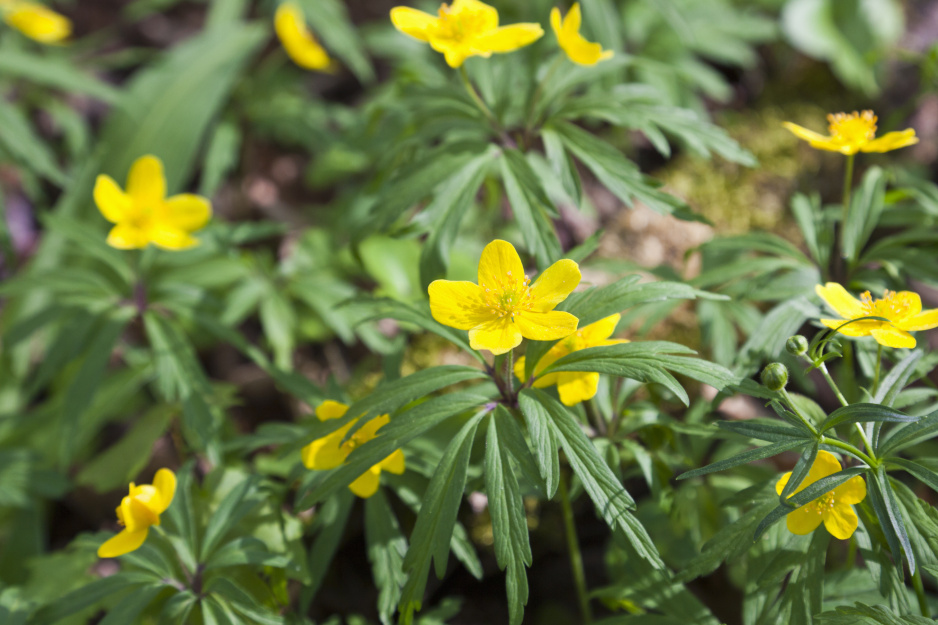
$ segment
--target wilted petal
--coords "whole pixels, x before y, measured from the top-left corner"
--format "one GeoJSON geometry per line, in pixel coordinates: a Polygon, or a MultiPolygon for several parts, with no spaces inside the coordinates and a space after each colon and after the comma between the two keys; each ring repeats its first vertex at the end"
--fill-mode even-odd
{"type": "Polygon", "coordinates": [[[485,303],[483,289],[479,286],[467,281],[436,280],[429,285],[428,289],[430,304],[431,314],[435,320],[444,325],[463,330],[470,330],[494,318],[494,314],[485,303]]]}
{"type": "Polygon", "coordinates": [[[516,315],[516,324],[521,335],[531,340],[546,341],[561,339],[575,332],[577,328],[578,319],[570,313],[559,311],[552,311],[544,313],[527,311],[516,315]]]}
{"type": "Polygon", "coordinates": [[[145,527],[138,531],[130,531],[126,529],[109,539],[98,548],[97,555],[102,558],[114,558],[125,554],[135,550],[141,546],[147,538],[148,532],[148,527],[145,527]]]}
{"type": "Polygon", "coordinates": [[[824,524],[829,533],[836,538],[842,540],[849,539],[858,527],[858,518],[851,505],[836,505],[823,515],[824,524]]]}
{"type": "Polygon", "coordinates": [[[878,329],[871,330],[870,334],[879,344],[890,347],[897,348],[914,348],[916,345],[916,339],[906,331],[887,324],[882,324],[878,329]]]}
{"type": "Polygon", "coordinates": [[[205,226],[211,218],[212,212],[211,202],[204,197],[192,194],[179,194],[168,199],[164,204],[165,210],[164,216],[166,223],[174,228],[190,232],[195,231],[205,226]]]}
{"type": "Polygon", "coordinates": [[[522,334],[517,323],[512,323],[509,317],[491,319],[469,331],[470,347],[475,350],[489,350],[495,355],[503,354],[518,346],[522,340],[522,334]]]}
{"type": "Polygon", "coordinates": [[[540,312],[550,311],[570,294],[578,285],[581,279],[581,275],[577,263],[569,259],[563,259],[553,264],[541,274],[537,278],[530,288],[530,293],[534,310],[540,312]]]}
{"type": "Polygon", "coordinates": [[[133,164],[128,175],[127,184],[127,192],[135,201],[155,207],[164,200],[166,193],[166,185],[162,162],[156,156],[146,155],[137,159],[133,164]]]}

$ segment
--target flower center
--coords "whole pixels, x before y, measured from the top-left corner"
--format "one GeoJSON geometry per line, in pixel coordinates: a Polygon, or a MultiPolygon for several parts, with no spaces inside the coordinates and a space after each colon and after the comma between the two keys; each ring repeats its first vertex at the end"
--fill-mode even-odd
{"type": "Polygon", "coordinates": [[[485,20],[483,12],[478,11],[466,10],[457,13],[452,11],[451,7],[444,3],[439,10],[439,19],[436,25],[436,36],[441,39],[445,39],[460,43],[479,33],[484,28],[485,20]]]}
{"type": "Polygon", "coordinates": [[[866,110],[861,113],[855,111],[849,114],[845,113],[830,114],[827,116],[829,123],[829,132],[834,141],[843,144],[862,144],[874,139],[877,128],[877,118],[871,110],[866,110]]]}
{"type": "Polygon", "coordinates": [[[873,299],[869,291],[864,292],[860,297],[861,304],[868,315],[882,317],[892,320],[896,319],[900,319],[906,316],[910,313],[910,309],[908,301],[897,297],[895,291],[886,290],[882,299],[873,299]]]}
{"type": "Polygon", "coordinates": [[[483,283],[479,285],[483,288],[485,305],[499,318],[509,317],[513,323],[517,313],[530,310],[533,304],[533,300],[530,290],[530,280],[526,275],[520,283],[514,279],[510,271],[506,273],[505,279],[498,279],[495,284],[483,283]]]}
{"type": "Polygon", "coordinates": [[[817,514],[821,515],[833,509],[835,505],[835,499],[833,491],[831,491],[819,497],[810,504],[817,513],[817,514]]]}

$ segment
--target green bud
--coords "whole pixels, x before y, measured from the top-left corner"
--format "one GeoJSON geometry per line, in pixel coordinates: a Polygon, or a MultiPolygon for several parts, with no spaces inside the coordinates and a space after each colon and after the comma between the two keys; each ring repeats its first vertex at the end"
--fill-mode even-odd
{"type": "Polygon", "coordinates": [[[785,388],[788,380],[788,372],[786,368],[783,364],[777,362],[771,363],[764,368],[761,375],[761,381],[766,387],[773,391],[779,391],[785,388]]]}
{"type": "Polygon", "coordinates": [[[800,356],[806,353],[809,345],[807,339],[801,335],[794,335],[787,339],[785,347],[788,353],[795,356],[800,356]]]}

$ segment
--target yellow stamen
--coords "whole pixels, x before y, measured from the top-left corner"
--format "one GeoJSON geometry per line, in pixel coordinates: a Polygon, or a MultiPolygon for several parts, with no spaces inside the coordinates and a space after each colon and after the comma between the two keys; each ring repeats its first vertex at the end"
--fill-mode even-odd
{"type": "Polygon", "coordinates": [[[829,132],[833,141],[849,144],[871,141],[875,136],[877,128],[877,117],[872,110],[866,110],[861,113],[855,111],[849,114],[845,113],[829,114],[827,118],[829,122],[829,132]]]}

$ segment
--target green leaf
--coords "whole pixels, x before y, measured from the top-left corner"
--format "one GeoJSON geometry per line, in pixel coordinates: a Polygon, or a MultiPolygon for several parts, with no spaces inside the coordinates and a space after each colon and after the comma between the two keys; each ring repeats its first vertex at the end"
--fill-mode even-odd
{"type": "Polygon", "coordinates": [[[98,579],[67,594],[59,599],[40,608],[29,621],[30,625],[49,625],[97,604],[109,596],[135,586],[143,586],[156,581],[152,575],[145,573],[122,572],[117,574],[98,579]]]}
{"type": "Polygon", "coordinates": [[[645,529],[630,511],[634,506],[634,501],[582,430],[569,410],[544,391],[532,388],[523,390],[519,396],[519,405],[523,413],[537,413],[546,410],[550,418],[549,422],[574,472],[580,480],[602,517],[610,527],[622,530],[637,553],[657,568],[664,566],[654,544],[645,529]]]}
{"type": "Polygon", "coordinates": [[[356,497],[348,490],[342,490],[323,502],[319,508],[315,521],[314,529],[317,533],[309,552],[308,566],[311,579],[310,583],[304,587],[302,592],[303,602],[307,605],[314,600],[336,553],[341,545],[341,538],[346,529],[348,518],[356,497]]]}
{"type": "Polygon", "coordinates": [[[782,452],[792,450],[805,445],[805,440],[783,440],[765,446],[756,448],[710,464],[704,467],[685,472],[678,476],[678,480],[687,479],[725,470],[730,468],[777,455],[782,452]]]}
{"type": "Polygon", "coordinates": [[[795,428],[779,424],[775,421],[760,419],[753,419],[742,421],[721,421],[716,423],[718,427],[753,439],[774,442],[788,441],[794,439],[803,441],[814,440],[814,436],[805,428],[795,428]]]}
{"type": "Polygon", "coordinates": [[[524,609],[528,599],[528,587],[525,566],[530,566],[532,559],[526,516],[519,486],[511,466],[507,448],[500,438],[507,422],[515,418],[500,404],[490,418],[486,443],[485,468],[485,485],[492,525],[497,563],[502,570],[506,570],[506,584],[511,625],[519,625],[523,619],[524,609]]]}
{"type": "Polygon", "coordinates": [[[203,159],[202,174],[199,189],[199,194],[206,197],[214,196],[227,175],[236,169],[238,164],[242,135],[238,125],[231,121],[222,121],[216,125],[209,140],[203,159]]]}
{"type": "Polygon", "coordinates": [[[880,465],[875,471],[870,471],[870,478],[867,483],[869,499],[892,552],[896,561],[906,560],[912,573],[916,570],[915,554],[912,550],[904,520],[884,467],[880,465]]]}
{"type": "Polygon", "coordinates": [[[53,153],[42,139],[34,132],[25,115],[17,108],[4,99],[0,99],[0,149],[14,158],[20,166],[41,176],[61,187],[65,186],[69,180],[57,164],[53,153]]]}
{"type": "Polygon", "coordinates": [[[866,403],[857,403],[839,408],[832,412],[820,427],[818,432],[822,433],[832,428],[845,424],[872,422],[897,422],[906,423],[918,421],[919,417],[914,417],[897,410],[876,404],[866,403]]]}
{"type": "Polygon", "coordinates": [[[500,161],[502,178],[504,183],[506,194],[518,223],[526,247],[536,258],[538,267],[545,269],[562,256],[562,250],[549,215],[556,211],[523,153],[516,149],[506,148],[500,161]]]}
{"type": "Polygon", "coordinates": [[[368,84],[374,82],[375,74],[357,30],[350,21],[345,4],[336,0],[301,0],[305,15],[317,37],[321,37],[326,47],[346,63],[359,81],[368,84]]]}
{"type": "Polygon", "coordinates": [[[884,406],[891,407],[897,396],[901,392],[915,372],[916,367],[925,353],[920,351],[912,351],[891,369],[883,379],[873,398],[873,403],[880,404],[884,406]]]}
{"type": "Polygon", "coordinates": [[[818,444],[816,443],[805,448],[800,455],[798,460],[793,468],[788,480],[785,484],[782,491],[779,495],[779,499],[781,503],[785,503],[788,499],[801,484],[808,475],[815,461],[818,450],[818,444]]]}
{"type": "Polygon", "coordinates": [[[832,611],[822,612],[814,617],[817,625],[934,625],[933,619],[917,615],[906,615],[896,614],[894,610],[881,605],[869,606],[859,602],[855,602],[853,607],[839,606],[832,611]]]}
{"type": "Polygon", "coordinates": [[[390,625],[397,607],[406,578],[403,569],[403,561],[407,548],[407,541],[402,533],[397,519],[383,492],[380,488],[373,496],[365,500],[365,535],[375,584],[379,590],[377,606],[383,625],[390,625]]]}
{"type": "Polygon", "coordinates": [[[877,450],[877,456],[887,456],[934,437],[938,430],[938,411],[934,411],[916,421],[892,430],[882,438],[877,450]]]}
{"type": "Polygon", "coordinates": [[[299,564],[292,562],[290,556],[280,553],[274,553],[269,550],[264,542],[251,536],[243,536],[230,541],[214,550],[212,555],[205,561],[205,570],[227,567],[248,565],[287,568],[299,564]]]}
{"type": "Polygon", "coordinates": [[[438,577],[442,577],[445,572],[451,540],[458,510],[464,491],[470,455],[478,425],[488,411],[480,411],[466,422],[447,447],[435,471],[425,494],[410,541],[411,545],[404,560],[403,567],[408,576],[400,604],[401,622],[410,622],[415,611],[420,609],[432,559],[435,563],[435,569],[438,577]]]}
{"type": "Polygon", "coordinates": [[[546,407],[536,401],[530,401],[522,395],[520,399],[524,404],[522,411],[530,436],[534,445],[534,454],[542,477],[545,483],[547,496],[552,499],[558,488],[560,476],[559,456],[560,448],[560,441],[551,422],[551,417],[546,407]]]}
{"type": "Polygon", "coordinates": [[[791,209],[810,253],[817,266],[826,267],[830,254],[830,243],[827,239],[828,231],[821,218],[822,212],[820,196],[816,194],[809,197],[800,193],[794,195],[791,201],[791,209]]]}
{"type": "Polygon", "coordinates": [[[563,190],[574,202],[578,208],[582,202],[583,192],[581,179],[575,163],[570,155],[564,148],[561,139],[556,133],[545,127],[541,133],[546,155],[551,167],[559,178],[563,190]]]}
{"type": "Polygon", "coordinates": [[[372,466],[380,462],[392,453],[454,415],[479,407],[490,399],[486,396],[468,393],[451,393],[419,403],[393,416],[388,424],[381,428],[378,436],[353,450],[341,467],[334,470],[310,492],[300,497],[296,506],[301,509],[306,508],[322,500],[337,489],[347,486],[372,466]]]}
{"type": "Polygon", "coordinates": [[[73,94],[80,93],[88,95],[108,104],[113,104],[120,96],[120,90],[101,81],[92,74],[73,66],[68,57],[54,57],[41,55],[7,47],[0,55],[0,75],[26,79],[31,84],[47,86],[73,94]]]}
{"type": "Polygon", "coordinates": [[[136,589],[119,601],[116,605],[109,609],[105,617],[99,621],[98,625],[124,625],[138,621],[140,614],[168,587],[161,583],[145,585],[136,589]]]}
{"type": "Polygon", "coordinates": [[[191,460],[176,473],[177,481],[176,490],[172,503],[163,515],[170,521],[170,527],[176,529],[171,535],[172,543],[184,565],[190,570],[195,570],[197,565],[198,543],[198,537],[195,512],[192,499],[192,465],[191,460]]]}
{"type": "Polygon", "coordinates": [[[901,458],[891,457],[886,459],[886,462],[906,471],[920,480],[925,484],[934,490],[938,492],[938,474],[930,469],[916,462],[901,458]]]}
{"type": "Polygon", "coordinates": [[[235,525],[261,502],[252,497],[256,487],[256,476],[248,476],[231,489],[210,516],[202,539],[200,560],[205,560],[210,557],[218,544],[235,525]]]}
{"type": "Polygon", "coordinates": [[[851,261],[856,261],[867,241],[878,224],[885,206],[885,195],[886,179],[885,172],[880,168],[875,166],[867,170],[859,187],[852,196],[850,210],[843,234],[843,255],[851,261]]]}

